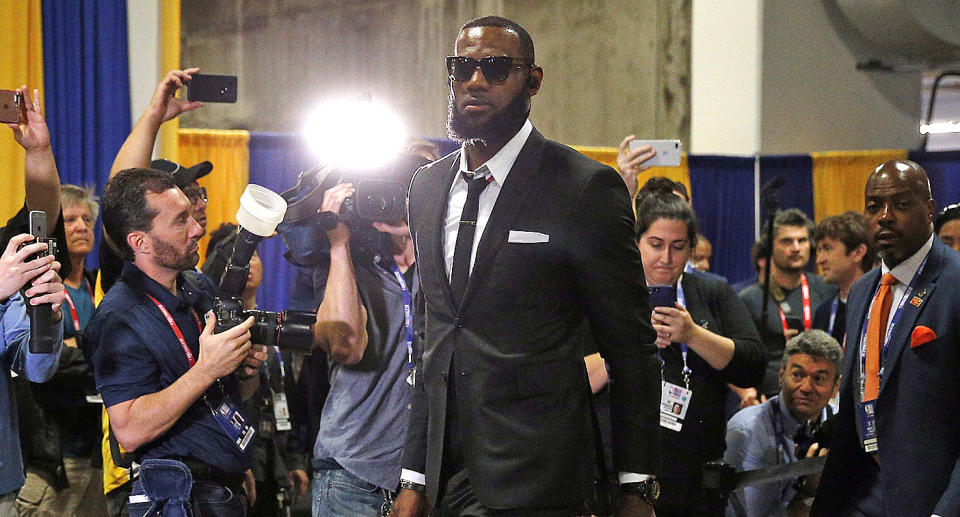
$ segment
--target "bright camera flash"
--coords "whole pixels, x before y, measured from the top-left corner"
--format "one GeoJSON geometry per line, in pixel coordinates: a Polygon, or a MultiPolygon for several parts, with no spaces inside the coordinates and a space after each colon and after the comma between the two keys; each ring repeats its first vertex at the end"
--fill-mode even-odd
{"type": "Polygon", "coordinates": [[[360,97],[333,100],[322,103],[309,114],[303,129],[303,136],[312,152],[324,163],[340,169],[372,169],[384,165],[394,159],[402,149],[406,138],[406,131],[398,116],[387,107],[369,99],[368,94],[360,97]]]}

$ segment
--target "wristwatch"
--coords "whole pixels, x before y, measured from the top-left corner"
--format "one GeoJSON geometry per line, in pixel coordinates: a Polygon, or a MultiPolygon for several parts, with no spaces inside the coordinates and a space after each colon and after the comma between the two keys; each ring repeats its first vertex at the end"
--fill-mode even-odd
{"type": "Polygon", "coordinates": [[[425,493],[425,486],[420,484],[405,480],[401,480],[400,485],[400,489],[405,489],[414,491],[422,494],[425,493]]]}
{"type": "Polygon", "coordinates": [[[637,482],[624,483],[620,485],[620,493],[624,495],[636,495],[645,500],[649,505],[654,505],[660,497],[660,486],[657,480],[653,477],[637,482]]]}

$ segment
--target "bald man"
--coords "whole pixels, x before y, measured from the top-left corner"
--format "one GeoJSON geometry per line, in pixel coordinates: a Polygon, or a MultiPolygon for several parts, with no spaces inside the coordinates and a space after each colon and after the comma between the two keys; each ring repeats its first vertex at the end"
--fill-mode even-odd
{"type": "Polygon", "coordinates": [[[865,188],[865,215],[870,236],[884,263],[856,281],[849,295],[844,368],[836,429],[811,516],[960,516],[960,316],[960,255],[934,236],[932,223],[936,212],[925,170],[912,161],[894,160],[883,163],[871,173],[865,188]]]}

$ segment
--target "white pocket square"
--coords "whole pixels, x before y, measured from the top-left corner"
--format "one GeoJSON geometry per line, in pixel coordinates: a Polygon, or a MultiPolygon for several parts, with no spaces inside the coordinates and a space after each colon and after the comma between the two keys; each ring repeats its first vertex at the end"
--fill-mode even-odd
{"type": "Polygon", "coordinates": [[[549,241],[549,235],[538,232],[510,230],[508,237],[508,242],[513,243],[544,243],[549,241]]]}

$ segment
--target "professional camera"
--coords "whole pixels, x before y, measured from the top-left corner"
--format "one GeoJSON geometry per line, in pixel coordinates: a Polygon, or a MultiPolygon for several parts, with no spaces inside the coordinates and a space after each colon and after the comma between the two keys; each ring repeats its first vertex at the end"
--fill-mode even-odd
{"type": "Polygon", "coordinates": [[[286,202],[277,194],[261,186],[249,184],[241,197],[236,219],[240,224],[239,232],[233,240],[233,248],[225,265],[219,287],[219,293],[214,305],[217,322],[215,333],[237,326],[252,315],[256,319],[251,331],[251,341],[258,344],[278,346],[282,349],[303,354],[310,354],[312,349],[314,314],[309,312],[291,311],[276,312],[259,310],[244,310],[241,297],[249,274],[249,262],[259,243],[263,238],[272,235],[277,225],[282,219],[286,210],[286,202]]]}
{"type": "Polygon", "coordinates": [[[326,181],[320,186],[325,190],[338,183],[352,183],[357,191],[344,201],[341,207],[339,219],[352,228],[357,223],[366,223],[388,221],[401,221],[406,219],[406,195],[412,175],[418,168],[427,163],[426,159],[414,155],[402,154],[386,165],[375,169],[360,172],[356,171],[340,174],[330,174],[338,180],[334,182],[326,181]]]}
{"type": "Polygon", "coordinates": [[[289,203],[286,214],[278,229],[287,246],[286,259],[299,267],[314,267],[326,264],[329,246],[326,233],[341,221],[351,229],[351,249],[362,254],[378,254],[381,249],[382,234],[372,227],[370,223],[380,221],[402,221],[406,219],[406,194],[413,173],[429,161],[417,155],[400,154],[386,166],[367,170],[339,170],[331,166],[322,166],[302,172],[296,185],[280,195],[289,203]],[[325,192],[339,183],[353,183],[357,191],[341,205],[340,214],[329,212],[319,212],[325,192]]]}
{"type": "Polygon", "coordinates": [[[794,439],[796,447],[796,457],[801,459],[805,457],[811,445],[817,443],[821,449],[825,448],[829,448],[833,437],[833,427],[834,417],[830,417],[820,422],[814,422],[808,421],[801,426],[794,439]]]}

